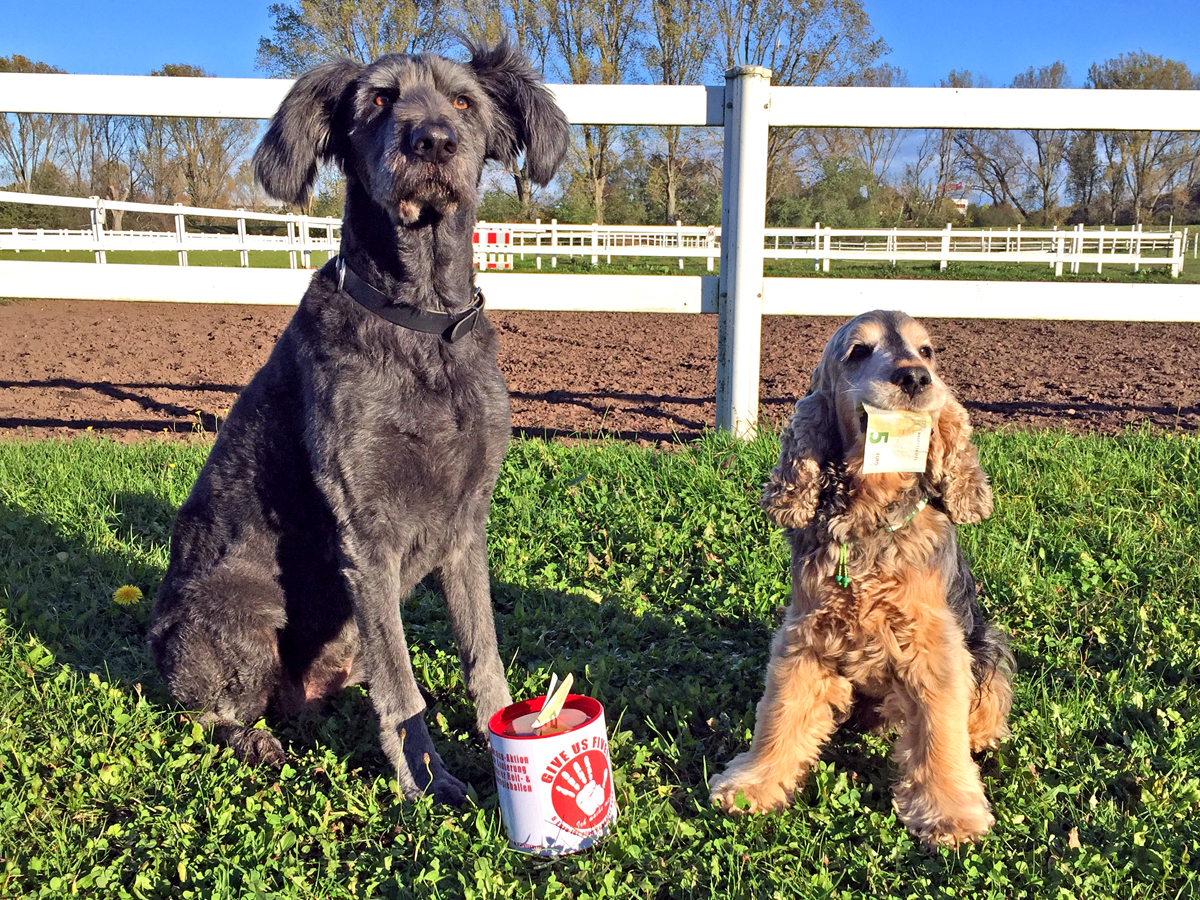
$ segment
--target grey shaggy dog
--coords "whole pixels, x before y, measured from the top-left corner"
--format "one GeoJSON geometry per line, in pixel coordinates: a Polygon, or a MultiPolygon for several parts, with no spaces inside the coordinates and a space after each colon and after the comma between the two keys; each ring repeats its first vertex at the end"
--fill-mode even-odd
{"type": "MultiPolygon", "coordinates": [[[[285,755],[275,735],[251,725],[264,714],[289,715],[355,682],[367,682],[384,746],[408,798],[429,790],[439,802],[462,803],[466,786],[447,772],[431,741],[404,637],[399,605],[425,575],[436,572],[447,604],[479,730],[511,699],[498,649],[490,597],[485,531],[491,496],[512,429],[506,386],[498,367],[496,332],[480,312],[464,335],[425,333],[385,321],[343,291],[336,259],[315,274],[296,312],[269,357],[237,401],[173,527],[169,565],[155,602],[148,643],[172,695],[246,762],[280,765],[285,755]]],[[[336,162],[347,178],[341,254],[349,271],[385,296],[392,309],[454,315],[475,306],[471,242],[481,171],[487,158],[512,165],[523,150],[530,179],[545,185],[561,162],[569,140],[568,121],[522,55],[503,42],[495,48],[470,46],[467,64],[431,55],[388,55],[369,65],[343,60],[320,65],[300,78],[281,104],[254,159],[256,176],[271,195],[298,204],[308,198],[321,161],[336,162]]]]}

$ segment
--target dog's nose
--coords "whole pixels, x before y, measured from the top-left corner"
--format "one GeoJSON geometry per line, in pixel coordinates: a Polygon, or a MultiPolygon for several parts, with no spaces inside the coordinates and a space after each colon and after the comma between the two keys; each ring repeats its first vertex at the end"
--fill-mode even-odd
{"type": "Polygon", "coordinates": [[[457,152],[457,142],[455,133],[448,125],[436,123],[421,125],[414,128],[410,136],[410,146],[414,155],[423,160],[436,163],[444,163],[457,152]]]}
{"type": "Polygon", "coordinates": [[[930,372],[924,366],[900,366],[893,371],[890,381],[899,387],[910,397],[914,397],[930,385],[932,380],[930,372]]]}

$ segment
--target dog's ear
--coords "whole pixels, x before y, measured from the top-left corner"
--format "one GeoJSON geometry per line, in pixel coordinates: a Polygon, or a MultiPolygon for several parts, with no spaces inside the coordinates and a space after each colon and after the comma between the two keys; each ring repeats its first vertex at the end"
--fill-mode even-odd
{"type": "Polygon", "coordinates": [[[778,462],[763,487],[762,509],[774,523],[785,528],[804,528],[816,511],[820,496],[821,469],[825,462],[840,452],[841,439],[830,395],[814,385],[806,396],[797,401],[793,414],[781,434],[781,449],[778,462]]]}
{"type": "Polygon", "coordinates": [[[524,150],[527,171],[531,180],[543,186],[549,183],[565,155],[569,141],[569,123],[550,92],[521,52],[503,39],[493,48],[467,44],[471,54],[470,65],[476,77],[496,108],[499,115],[488,138],[487,155],[505,165],[512,165],[524,150]]]}
{"type": "Polygon", "coordinates": [[[267,132],[253,157],[255,175],[265,190],[276,199],[298,204],[305,203],[316,178],[319,163],[333,160],[344,168],[347,153],[346,138],[349,126],[351,92],[354,82],[365,66],[348,58],[322,64],[302,75],[287,94],[270,122],[267,132]]]}
{"type": "Polygon", "coordinates": [[[993,498],[988,479],[979,462],[976,447],[970,443],[971,428],[966,411],[954,398],[950,398],[938,414],[930,444],[928,472],[934,488],[951,520],[959,524],[976,523],[990,516],[993,508],[993,498]]]}

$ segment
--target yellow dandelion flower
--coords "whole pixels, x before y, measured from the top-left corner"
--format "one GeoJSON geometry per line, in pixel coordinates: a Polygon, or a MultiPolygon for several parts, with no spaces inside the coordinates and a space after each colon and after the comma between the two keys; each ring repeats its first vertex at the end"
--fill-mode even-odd
{"type": "Polygon", "coordinates": [[[115,603],[125,606],[129,606],[139,603],[143,596],[143,593],[140,588],[132,585],[123,585],[114,591],[112,598],[115,603]]]}

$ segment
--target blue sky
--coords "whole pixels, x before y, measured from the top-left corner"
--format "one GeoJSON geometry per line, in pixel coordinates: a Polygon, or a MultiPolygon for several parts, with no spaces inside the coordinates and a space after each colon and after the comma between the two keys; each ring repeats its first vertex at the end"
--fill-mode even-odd
{"type": "MultiPolygon", "coordinates": [[[[1194,70],[1200,68],[1200,3],[1188,0],[1130,2],[1126,0],[1093,0],[1089,3],[1015,0],[987,5],[943,0],[864,0],[876,32],[894,48],[888,61],[906,71],[912,86],[936,85],[951,69],[968,69],[997,86],[1007,85],[1018,71],[1063,59],[1075,86],[1084,85],[1089,64],[1140,49],[1186,62],[1194,70]]],[[[253,65],[258,39],[269,32],[268,0],[205,0],[201,2],[130,0],[0,0],[0,57],[17,53],[58,66],[70,72],[101,74],[144,74],[166,63],[190,63],[222,76],[260,77],[253,65]]]]}

